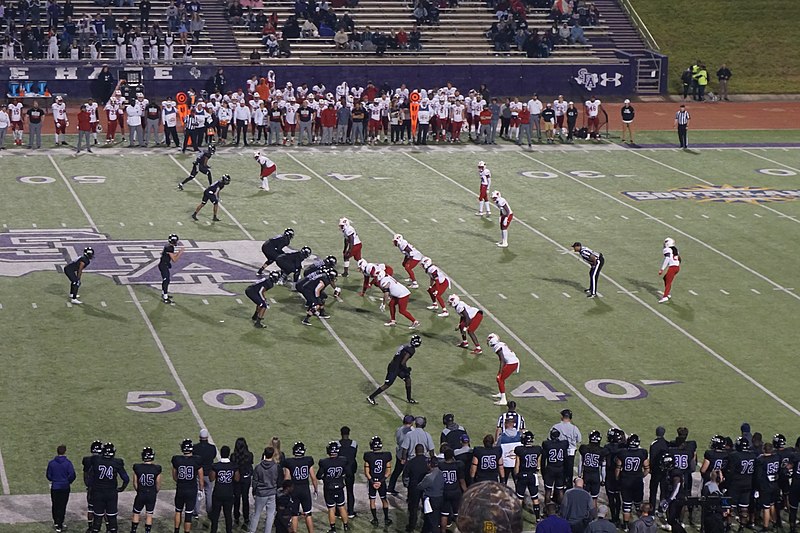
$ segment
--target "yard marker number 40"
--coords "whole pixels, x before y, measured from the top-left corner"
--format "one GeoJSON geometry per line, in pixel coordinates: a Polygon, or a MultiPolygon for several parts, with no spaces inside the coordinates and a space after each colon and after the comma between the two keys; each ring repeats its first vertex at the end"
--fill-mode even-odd
{"type": "MultiPolygon", "coordinates": [[[[643,399],[648,396],[648,391],[640,385],[623,380],[613,379],[595,379],[585,382],[584,386],[588,392],[603,398],[622,400],[634,400],[643,399]]],[[[512,396],[526,398],[542,398],[549,401],[565,401],[569,394],[557,391],[552,385],[545,381],[526,381],[510,392],[512,396]]],[[[678,383],[677,381],[665,380],[643,380],[642,384],[655,385],[664,385],[678,383]]]]}

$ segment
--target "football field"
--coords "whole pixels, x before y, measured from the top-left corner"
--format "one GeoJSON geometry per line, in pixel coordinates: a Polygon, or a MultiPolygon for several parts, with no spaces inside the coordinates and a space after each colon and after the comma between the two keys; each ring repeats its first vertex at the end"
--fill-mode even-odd
{"type": "MultiPolygon", "coordinates": [[[[104,148],[77,157],[64,150],[6,152],[0,159],[0,334],[3,338],[0,437],[2,495],[47,494],[44,469],[58,444],[65,443],[76,466],[94,439],[114,442],[127,465],[138,461],[142,446],[152,446],[161,465],[179,451],[179,442],[205,426],[218,446],[244,435],[257,456],[272,436],[280,437],[285,452],[302,439],[316,460],[345,424],[364,450],[371,436],[380,434],[389,448],[403,413],[425,416],[437,443],[443,413],[452,412],[478,445],[504,409],[492,404],[498,360],[486,345],[478,357],[458,348],[457,319],[428,311],[427,276],[417,267],[421,288],[413,290],[409,310],[421,323],[422,346],[412,360],[415,405],[407,405],[401,381],[371,407],[364,399],[382,380],[393,351],[411,335],[402,316],[394,328],[385,327],[376,287],[360,298],[361,274],[339,279],[343,299],[328,306],[332,319],[301,326],[304,308],[298,295],[281,286],[273,288],[263,330],[252,328],[253,306],[243,293],[263,261],[260,243],[290,226],[296,231],[292,247],[310,246],[315,257],[341,256],[340,216],[349,218],[360,235],[366,260],[391,264],[402,281],[401,254],[391,242],[398,232],[449,275],[452,293],[485,312],[478,338],[496,332],[520,357],[522,369],[508,380],[509,394],[540,441],[566,406],[583,432],[617,426],[648,443],[656,426],[687,426],[702,450],[713,433],[736,436],[744,420],[768,437],[780,430],[794,443],[800,408],[800,390],[792,377],[800,332],[800,277],[797,266],[800,225],[800,149],[728,145],[687,151],[590,143],[522,149],[504,146],[268,149],[279,170],[270,193],[259,191],[253,152],[221,147],[211,161],[215,178],[230,173],[233,182],[221,193],[220,222],[211,222],[211,205],[204,207],[195,223],[189,216],[201,198],[205,176],[179,193],[175,187],[194,159],[175,151],[104,148]],[[507,249],[498,248],[498,217],[477,218],[477,160],[484,160],[514,213],[507,249]],[[170,233],[177,233],[187,251],[172,269],[174,305],[160,303],[159,253],[170,233]],[[670,302],[658,305],[663,241],[674,237],[683,261],[670,302]],[[68,304],[69,282],[60,269],[89,245],[96,255],[83,278],[80,306],[68,304]],[[605,254],[597,299],[585,299],[589,267],[571,250],[573,240],[605,254]]],[[[41,524],[0,525],[0,531],[48,531],[49,508],[41,510],[41,524]]],[[[653,134],[638,141],[673,142],[672,134],[653,134]]],[[[128,508],[121,509],[121,528],[127,528],[128,508]]],[[[746,138],[770,142],[762,131],[746,138]]],[[[734,134],[706,140],[740,141],[734,134]]],[[[163,488],[174,487],[167,473],[163,488]]]]}

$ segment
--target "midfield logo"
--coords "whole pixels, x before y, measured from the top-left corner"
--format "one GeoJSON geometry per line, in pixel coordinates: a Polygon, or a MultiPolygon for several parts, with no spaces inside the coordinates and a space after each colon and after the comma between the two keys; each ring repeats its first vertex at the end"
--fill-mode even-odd
{"type": "Polygon", "coordinates": [[[636,201],[655,200],[678,200],[682,199],[695,200],[701,202],[723,202],[730,203],[741,202],[755,204],[773,202],[782,202],[800,199],[800,189],[790,189],[782,190],[763,187],[741,187],[729,185],[715,186],[698,185],[691,187],[672,189],[664,192],[646,191],[631,191],[621,192],[626,196],[636,201]]]}
{"type": "MultiPolygon", "coordinates": [[[[33,229],[29,230],[11,230],[0,234],[0,276],[19,277],[34,272],[61,272],[67,263],[80,255],[85,247],[90,246],[95,250],[95,257],[85,272],[107,276],[122,285],[145,285],[160,286],[161,278],[157,267],[165,240],[114,240],[91,229],[74,229],[52,230],[33,229]]],[[[258,243],[251,241],[235,241],[205,242],[182,240],[185,251],[179,262],[173,265],[171,292],[204,295],[235,295],[223,287],[227,283],[250,283],[255,282],[254,265],[260,266],[264,260],[258,243]]]]}

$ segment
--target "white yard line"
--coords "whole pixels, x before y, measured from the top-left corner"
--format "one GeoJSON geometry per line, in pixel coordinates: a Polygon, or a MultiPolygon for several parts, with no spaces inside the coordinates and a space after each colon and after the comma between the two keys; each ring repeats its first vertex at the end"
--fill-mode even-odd
{"type": "Polygon", "coordinates": [[[790,170],[800,173],[800,169],[796,168],[769,158],[753,153],[745,149],[741,149],[740,151],[769,162],[783,167],[790,170]]]}
{"type": "Polygon", "coordinates": [[[2,490],[4,495],[10,494],[10,487],[7,475],[5,468],[2,452],[0,450],[0,486],[2,486],[2,490]]]}
{"type": "MultiPolygon", "coordinates": [[[[757,271],[751,268],[729,255],[696,237],[658,218],[651,215],[645,211],[622,200],[606,192],[580,180],[571,175],[543,162],[536,159],[523,152],[517,152],[522,156],[542,166],[592,190],[618,203],[643,215],[648,219],[652,220],[670,229],[675,233],[682,235],[719,255],[776,288],[783,289],[783,286],[757,271]]],[[[657,160],[649,158],[640,154],[636,154],[644,158],[660,164],[657,160]]],[[[794,294],[790,295],[796,299],[800,300],[800,295],[794,294]]],[[[683,173],[684,172],[674,168],[675,171],[683,173]]],[[[774,211],[779,214],[783,214],[776,211],[774,211]]]]}
{"type": "Polygon", "coordinates": [[[78,196],[71,184],[55,161],[52,155],[47,155],[48,158],[62,179],[89,223],[91,228],[99,232],[98,228],[84,205],[78,196]]]}
{"type": "MultiPolygon", "coordinates": [[[[800,417],[800,410],[791,405],[734,364],[651,305],[646,302],[636,294],[626,290],[628,296],[644,307],[683,335],[706,352],[756,387],[795,415],[800,417]]],[[[460,183],[409,154],[405,153],[408,157],[472,195],[477,196],[474,192],[464,186],[460,183]]],[[[554,245],[561,251],[569,251],[566,247],[515,216],[515,220],[538,236],[554,245]]],[[[551,166],[542,163],[522,152],[518,152],[524,156],[553,171],[571,178],[571,176],[551,166]]],[[[605,273],[601,273],[602,277],[614,285],[618,290],[625,291],[624,287],[605,273]]],[[[581,261],[577,254],[569,254],[577,260],[581,261]]],[[[772,284],[787,292],[785,288],[778,286],[773,282],[772,284]]],[[[647,213],[641,212],[650,218],[647,213]]]]}
{"type": "MultiPolygon", "coordinates": [[[[571,392],[601,418],[611,426],[618,426],[615,422],[575,386],[568,381],[554,368],[537,353],[514,332],[474,297],[452,278],[450,278],[453,285],[463,295],[467,297],[480,307],[486,316],[490,318],[557,379],[563,383],[571,392]]],[[[293,161],[304,168],[358,209],[391,234],[397,233],[373,214],[310,167],[296,158],[291,154],[287,154],[293,161]]],[[[417,160],[406,153],[411,159],[417,160]]]]}

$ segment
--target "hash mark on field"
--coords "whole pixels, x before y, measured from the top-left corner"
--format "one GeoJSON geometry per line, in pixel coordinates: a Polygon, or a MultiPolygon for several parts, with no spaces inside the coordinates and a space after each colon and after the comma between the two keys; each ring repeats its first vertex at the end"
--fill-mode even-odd
{"type": "Polygon", "coordinates": [[[107,303],[105,301],[101,301],[100,303],[101,307],[105,308],[107,307],[107,303]]]}
{"type": "Polygon", "coordinates": [[[736,216],[730,213],[728,213],[728,216],[732,218],[737,218],[736,216]]]}
{"type": "Polygon", "coordinates": [[[209,305],[209,303],[207,299],[203,299],[201,300],[204,305],[209,305]]]}
{"type": "Polygon", "coordinates": [[[292,220],[291,223],[295,225],[298,224],[296,220],[292,220]]]}
{"type": "Polygon", "coordinates": [[[435,223],[439,223],[438,222],[436,219],[432,218],[430,220],[435,223]]]}
{"type": "Polygon", "coordinates": [[[535,293],[530,293],[532,297],[536,298],[534,299],[539,299],[539,296],[535,293]]]}
{"type": "Polygon", "coordinates": [[[540,219],[545,221],[549,220],[546,217],[542,216],[540,216],[540,219]]]}
{"type": "Polygon", "coordinates": [[[575,219],[571,216],[567,216],[568,219],[574,221],[575,219]]]}
{"type": "Polygon", "coordinates": [[[123,227],[126,225],[122,222],[119,222],[119,224],[122,228],[123,227]]]}
{"type": "Polygon", "coordinates": [[[209,221],[205,221],[205,224],[208,226],[212,225],[211,224],[211,222],[209,221]]]}
{"type": "Polygon", "coordinates": [[[460,217],[459,216],[458,221],[463,223],[466,222],[465,219],[464,219],[460,217]]]}
{"type": "Polygon", "coordinates": [[[751,293],[752,292],[756,294],[760,294],[759,295],[761,294],[758,290],[754,289],[751,289],[751,293]]]}
{"type": "Polygon", "coordinates": [[[8,228],[7,224],[4,223],[3,226],[4,229],[7,229],[8,228]]]}
{"type": "Polygon", "coordinates": [[[263,224],[265,225],[269,225],[268,221],[264,220],[262,220],[263,224]]]}
{"type": "Polygon", "coordinates": [[[684,218],[680,216],[681,215],[675,214],[675,216],[674,214],[675,218],[682,220],[684,218]]]}
{"type": "Polygon", "coordinates": [[[61,225],[63,227],[67,227],[67,226],[66,224],[62,222],[61,225]]]}
{"type": "Polygon", "coordinates": [[[628,219],[630,218],[624,215],[620,215],[621,217],[622,218],[626,220],[630,220],[628,219]]]}
{"type": "Polygon", "coordinates": [[[32,226],[33,228],[37,228],[38,227],[37,224],[33,223],[32,226]]]}
{"type": "Polygon", "coordinates": [[[753,213],[755,217],[762,218],[762,215],[761,215],[757,213],[753,213]]]}
{"type": "Polygon", "coordinates": [[[72,308],[72,304],[70,302],[66,302],[66,307],[68,308],[72,308]]]}
{"type": "Polygon", "coordinates": [[[235,300],[237,303],[238,304],[242,305],[243,303],[243,302],[240,298],[236,298],[235,300]]]}
{"type": "Polygon", "coordinates": [[[720,292],[725,295],[729,295],[730,293],[723,289],[720,289],[720,292]]]}
{"type": "Polygon", "coordinates": [[[179,221],[178,221],[175,223],[179,226],[183,226],[183,223],[179,221]]]}
{"type": "Polygon", "coordinates": [[[506,300],[507,300],[507,297],[501,293],[498,293],[498,295],[501,299],[506,300]]]}
{"type": "Polygon", "coordinates": [[[693,295],[696,296],[698,296],[698,293],[693,290],[689,290],[688,292],[693,295]]]}
{"type": "Polygon", "coordinates": [[[709,219],[710,217],[704,214],[701,214],[701,218],[702,217],[706,219],[709,219]]]}
{"type": "Polygon", "coordinates": [[[409,223],[409,220],[404,218],[401,220],[405,223],[409,223]]]}
{"type": "Polygon", "coordinates": [[[151,220],[149,223],[148,221],[149,226],[154,226],[154,224],[151,220]]]}
{"type": "Polygon", "coordinates": [[[0,310],[4,309],[3,308],[3,306],[1,303],[0,305],[0,310]]]}
{"type": "Polygon", "coordinates": [[[594,214],[594,218],[598,220],[602,220],[599,216],[595,215],[594,214]]]}
{"type": "Polygon", "coordinates": [[[568,293],[564,292],[562,292],[562,295],[567,298],[571,298],[571,297],[568,293]]]}
{"type": "Polygon", "coordinates": [[[325,224],[325,221],[320,219],[319,221],[321,224],[325,224]]]}
{"type": "Polygon", "coordinates": [[[38,307],[39,306],[35,303],[33,303],[31,304],[33,309],[37,309],[38,307]]]}

